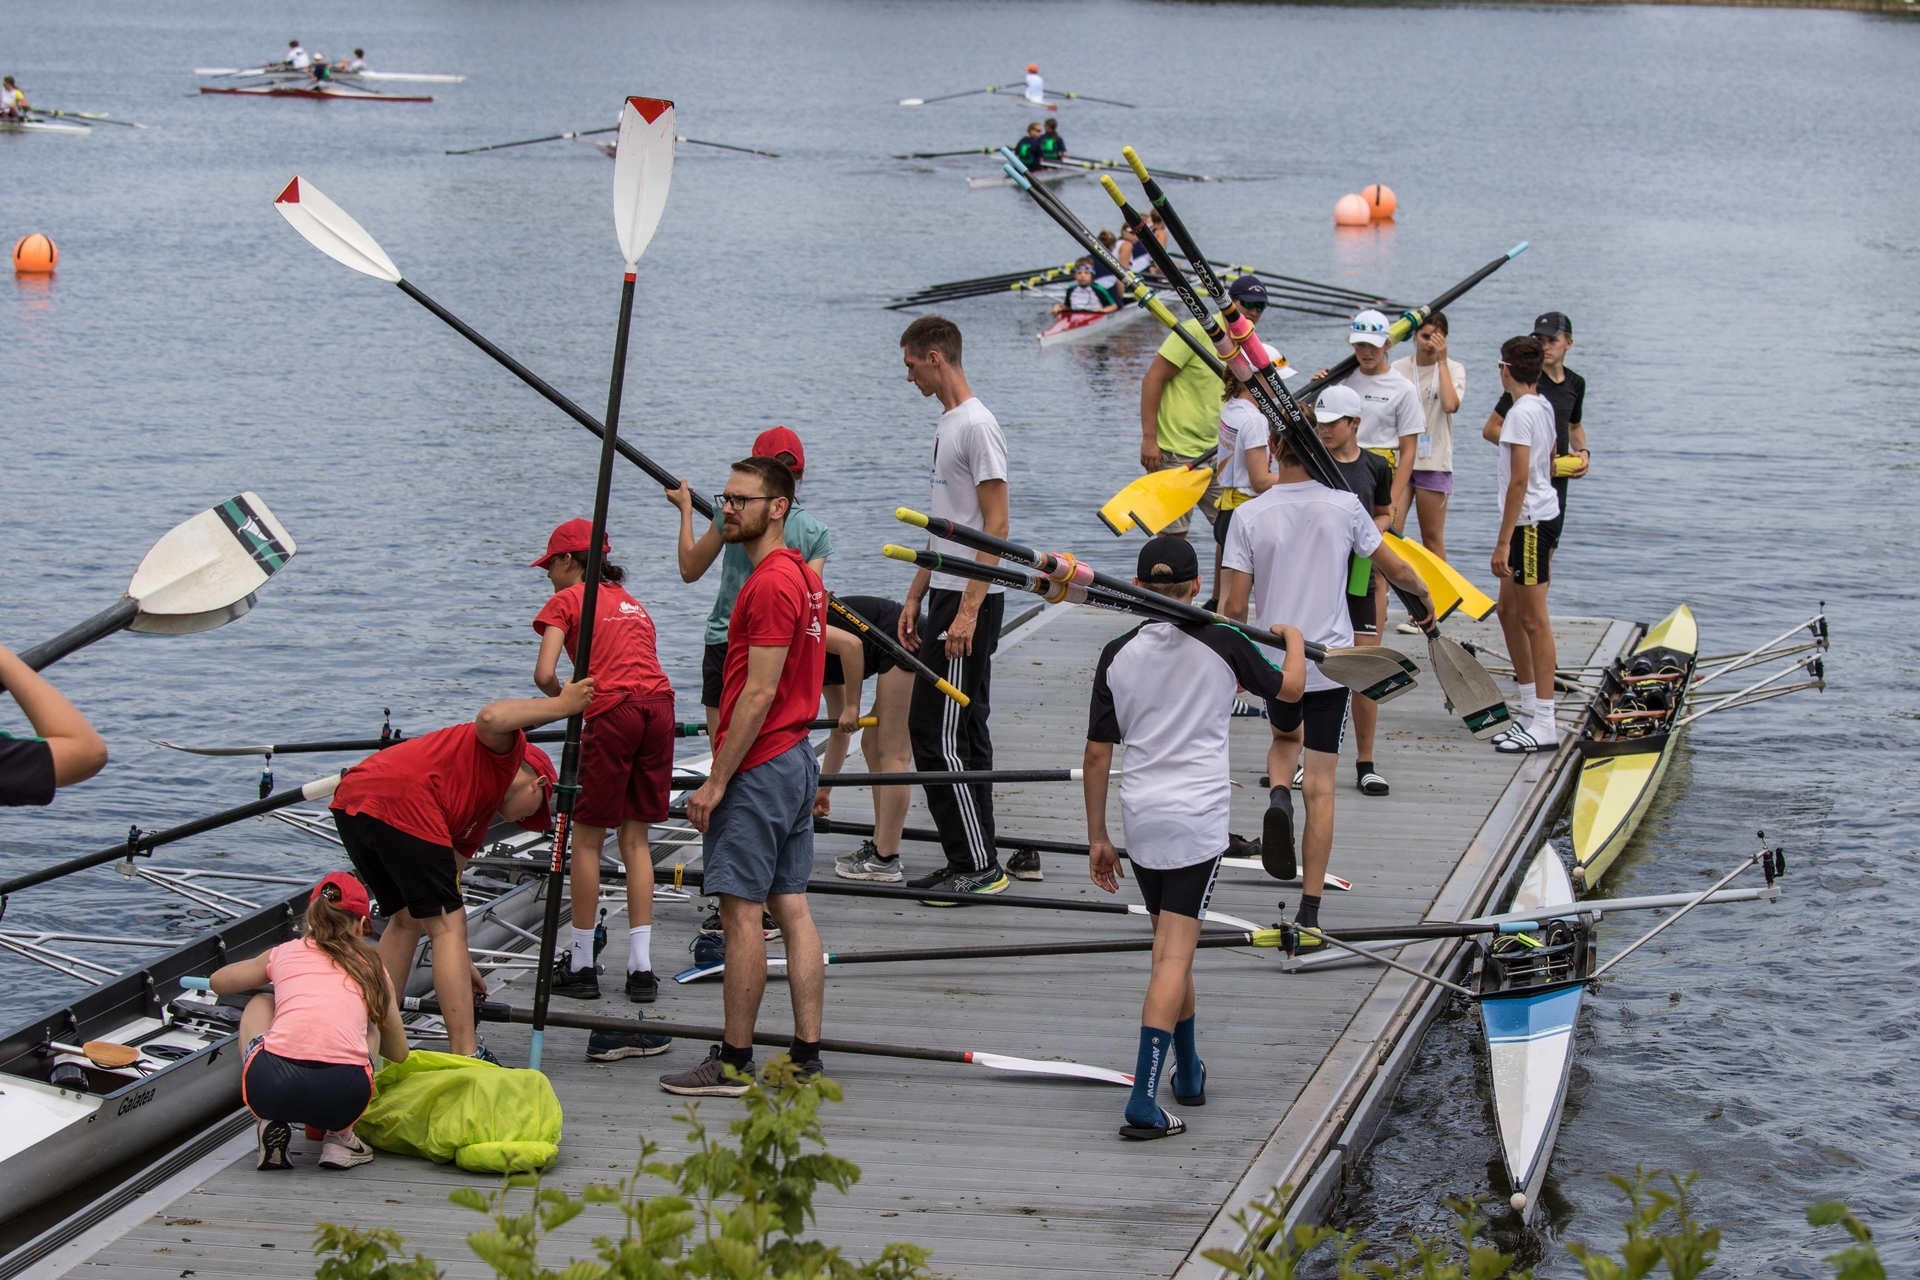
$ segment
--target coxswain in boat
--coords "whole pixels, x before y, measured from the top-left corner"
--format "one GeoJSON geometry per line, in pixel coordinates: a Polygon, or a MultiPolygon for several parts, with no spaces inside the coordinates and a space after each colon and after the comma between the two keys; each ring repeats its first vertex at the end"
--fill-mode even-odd
{"type": "MultiPolygon", "coordinates": [[[[901,773],[914,768],[908,718],[915,680],[913,671],[897,665],[891,653],[839,614],[829,608],[824,688],[827,711],[838,722],[827,739],[822,762],[822,775],[840,773],[847,755],[851,736],[858,728],[864,680],[870,676],[876,681],[871,711],[878,723],[862,733],[862,750],[870,772],[901,773]]],[[[911,798],[909,786],[873,787],[874,833],[854,854],[836,858],[835,875],[845,879],[896,883],[904,880],[904,866],[899,857],[900,840],[911,798]]],[[[897,633],[902,603],[881,596],[840,596],[839,602],[889,637],[897,633]]],[[[813,812],[816,817],[830,817],[832,789],[821,786],[815,797],[813,812]]]]}
{"type": "Polygon", "coordinates": [[[1530,698],[1533,715],[1495,740],[1496,750],[1508,754],[1553,750],[1559,742],[1553,683],[1557,657],[1548,604],[1551,553],[1557,533],[1558,497],[1551,484],[1556,427],[1553,405],[1537,391],[1544,359],[1542,340],[1531,334],[1510,339],[1502,346],[1499,370],[1504,391],[1512,402],[1504,417],[1491,418],[1482,433],[1499,445],[1498,490],[1501,496],[1501,515],[1491,567],[1500,584],[1497,609],[1525,711],[1530,698]]]}
{"type": "MultiPolygon", "coordinates": [[[[1353,626],[1346,601],[1352,556],[1371,557],[1374,568],[1425,604],[1424,627],[1434,629],[1431,595],[1417,574],[1382,541],[1379,527],[1356,495],[1318,485],[1282,435],[1272,442],[1280,470],[1277,481],[1266,493],[1236,508],[1222,556],[1222,611],[1234,619],[1247,620],[1250,596],[1258,601],[1257,623],[1272,630],[1289,621],[1309,639],[1332,649],[1353,644],[1353,626]]],[[[1295,871],[1295,827],[1290,780],[1304,748],[1303,798],[1306,810],[1301,848],[1302,891],[1295,924],[1315,927],[1334,833],[1335,779],[1348,702],[1348,690],[1313,668],[1307,672],[1304,691],[1296,700],[1267,700],[1272,737],[1267,760],[1271,787],[1262,836],[1262,857],[1269,874],[1288,881],[1295,871]]],[[[1358,395],[1347,388],[1327,388],[1315,406],[1315,419],[1359,416],[1358,395]]],[[[1325,945],[1306,934],[1302,947],[1325,945]]]]}
{"type": "MultiPolygon", "coordinates": [[[[659,987],[650,961],[653,867],[648,840],[649,826],[667,820],[675,738],[674,692],[657,659],[655,626],[646,609],[624,589],[625,569],[603,559],[611,550],[604,537],[590,660],[596,693],[585,714],[572,838],[572,931],[570,948],[555,962],[551,993],[578,999],[600,998],[594,953],[595,915],[599,900],[600,856],[609,828],[615,831],[625,870],[629,935],[625,991],[633,1003],[653,1003],[659,987]]],[[[531,624],[541,640],[534,673],[534,683],[551,697],[563,692],[556,668],[562,646],[572,663],[578,647],[591,528],[589,520],[573,518],[554,529],[535,568],[544,569],[555,592],[531,624]]],[[[664,1050],[643,1045],[642,1053],[664,1050]]]]}
{"type": "Polygon", "coordinates": [[[16,84],[13,76],[9,75],[0,80],[0,119],[20,120],[26,119],[30,110],[30,104],[16,84]]]}
{"type": "Polygon", "coordinates": [[[792,471],[774,458],[755,456],[736,462],[717,502],[728,546],[740,546],[753,568],[731,609],[720,722],[710,774],[686,802],[687,820],[703,835],[704,893],[718,898],[727,937],[724,1037],[694,1069],[660,1077],[663,1090],[685,1096],[741,1096],[750,1087],[757,1015],[767,981],[765,918],[771,914],[784,940],[794,1029],[787,1056],[806,1080],[825,1073],[820,1054],[824,975],[823,952],[806,896],[815,856],[811,811],[820,773],[807,730],[820,705],[824,677],[826,594],[820,578],[787,542],[781,526],[794,507],[792,471]]]}
{"type": "Polygon", "coordinates": [[[1024,135],[1015,145],[1013,149],[1017,158],[1030,170],[1042,167],[1041,155],[1042,125],[1036,121],[1028,124],[1024,135]]]}
{"type": "Polygon", "coordinates": [[[1062,301],[1054,305],[1052,312],[1055,317],[1088,313],[1110,313],[1117,310],[1118,305],[1112,292],[1095,281],[1092,261],[1083,257],[1074,267],[1074,282],[1068,289],[1062,301]]]}
{"type": "Polygon", "coordinates": [[[289,69],[302,71],[310,69],[313,60],[311,55],[300,45],[298,39],[289,41],[289,51],[285,60],[281,65],[289,69]]]}
{"type": "Polygon", "coordinates": [[[85,717],[47,681],[6,648],[0,646],[0,683],[12,696],[33,729],[34,737],[17,737],[0,731],[0,806],[43,806],[51,803],[57,790],[87,780],[101,771],[108,759],[107,747],[85,717]]]}
{"type": "Polygon", "coordinates": [[[383,750],[347,770],[331,800],[330,813],[350,859],[387,921],[378,952],[396,991],[402,989],[422,932],[432,940],[433,977],[451,1052],[495,1061],[474,1036],[473,997],[489,990],[467,951],[466,913],[459,880],[468,860],[478,851],[495,816],[534,832],[550,828],[549,800],[558,774],[545,751],[527,742],[524,730],[585,711],[594,686],[590,678],[568,683],[558,697],[498,701],[483,708],[473,722],[436,730],[383,750]]]}
{"type": "Polygon", "coordinates": [[[352,1131],[372,1098],[374,1060],[405,1061],[410,1052],[393,984],[376,951],[361,940],[372,933],[368,889],[350,873],[336,871],[322,878],[309,895],[303,935],[250,959],[223,966],[209,977],[211,991],[229,997],[271,984],[273,992],[253,995],[242,1013],[238,1034],[244,1050],[240,1096],[256,1119],[257,1170],[291,1170],[290,1145],[293,1125],[305,1125],[311,1139],[318,1130],[321,1142],[320,1167],[338,1170],[370,1162],[374,1152],[352,1131]]]}
{"type": "Polygon", "coordinates": [[[1059,133],[1057,119],[1049,117],[1044,123],[1044,130],[1040,142],[1040,159],[1046,163],[1057,165],[1067,157],[1067,150],[1063,139],[1059,133]]]}
{"type": "MultiPolygon", "coordinates": [[[[1151,620],[1109,643],[1100,654],[1094,678],[1084,759],[1084,786],[1091,880],[1111,894],[1125,873],[1107,827],[1108,790],[1115,743],[1127,744],[1120,795],[1125,848],[1154,930],[1152,969],[1142,1010],[1135,1073],[1119,1135],[1143,1141],[1183,1133],[1186,1123],[1161,1107],[1157,1091],[1170,1055],[1174,1098],[1181,1106],[1204,1106],[1206,1071],[1196,1047],[1193,954],[1223,852],[1228,848],[1231,801],[1229,730],[1237,686],[1261,697],[1297,704],[1305,688],[1306,668],[1301,632],[1288,625],[1276,627],[1287,643],[1283,669],[1235,628],[1212,623],[1175,624],[1151,620]]],[[[1197,557],[1187,539],[1163,535],[1150,539],[1139,553],[1135,584],[1183,604],[1193,600],[1202,586],[1197,557]]]]}

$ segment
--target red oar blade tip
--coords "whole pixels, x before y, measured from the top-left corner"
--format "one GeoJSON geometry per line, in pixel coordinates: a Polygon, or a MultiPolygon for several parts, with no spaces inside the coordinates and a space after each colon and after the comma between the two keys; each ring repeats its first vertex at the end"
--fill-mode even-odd
{"type": "Polygon", "coordinates": [[[373,238],[348,215],[309,182],[295,176],[275,199],[275,206],[292,226],[313,245],[337,261],[359,272],[394,283],[402,281],[401,273],[373,238]]]}
{"type": "Polygon", "coordinates": [[[619,246],[627,268],[630,273],[655,233],[669,191],[676,137],[674,104],[667,100],[629,96],[622,110],[615,158],[614,209],[619,246]]]}

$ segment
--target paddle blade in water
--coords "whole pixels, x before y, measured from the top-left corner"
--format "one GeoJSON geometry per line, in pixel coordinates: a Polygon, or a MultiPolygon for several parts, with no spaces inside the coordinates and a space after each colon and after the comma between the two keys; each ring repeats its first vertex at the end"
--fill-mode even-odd
{"type": "Polygon", "coordinates": [[[1419,574],[1433,596],[1437,616],[1443,620],[1457,607],[1474,620],[1482,620],[1495,608],[1495,602],[1446,561],[1421,544],[1390,533],[1383,533],[1383,539],[1419,574]]]}
{"type": "Polygon", "coordinates": [[[1512,726],[1509,708],[1489,675],[1477,660],[1457,643],[1442,634],[1429,639],[1430,662],[1446,696],[1453,708],[1476,738],[1486,739],[1512,726]]]}
{"type": "Polygon", "coordinates": [[[614,210],[620,249],[628,271],[632,270],[655,233],[669,190],[676,138],[674,105],[671,101],[642,97],[628,97],[622,113],[615,159],[614,210]]]}
{"type": "Polygon", "coordinates": [[[275,199],[275,207],[311,243],[329,256],[357,271],[394,283],[401,282],[402,275],[374,239],[341,209],[304,179],[295,176],[275,199]]]}
{"type": "Polygon", "coordinates": [[[297,552],[295,541],[257,495],[247,491],[175,527],[146,553],[129,584],[126,595],[139,602],[139,615],[129,626],[133,631],[162,634],[184,634],[213,629],[249,611],[256,591],[297,552]]]}

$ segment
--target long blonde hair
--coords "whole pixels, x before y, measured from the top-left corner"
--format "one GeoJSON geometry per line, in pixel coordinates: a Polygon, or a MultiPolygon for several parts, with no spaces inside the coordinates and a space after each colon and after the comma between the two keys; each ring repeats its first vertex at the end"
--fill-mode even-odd
{"type": "Polygon", "coordinates": [[[304,932],[307,938],[353,980],[359,988],[370,1022],[383,1023],[388,1010],[389,994],[377,953],[362,942],[363,919],[338,905],[339,890],[328,884],[312,894],[306,911],[304,932]]]}

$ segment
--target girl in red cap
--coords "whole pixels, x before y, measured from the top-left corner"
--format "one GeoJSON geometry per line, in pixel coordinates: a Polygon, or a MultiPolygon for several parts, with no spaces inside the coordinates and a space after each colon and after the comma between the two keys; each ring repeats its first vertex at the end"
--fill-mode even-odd
{"type": "MultiPolygon", "coordinates": [[[[611,547],[604,541],[590,660],[595,692],[586,710],[572,840],[571,874],[572,942],[555,965],[551,993],[581,999],[600,998],[593,950],[595,913],[599,898],[600,854],[608,829],[615,829],[625,869],[629,933],[625,993],[635,1003],[653,1003],[659,989],[650,961],[653,868],[648,841],[649,826],[667,819],[675,732],[675,695],[657,660],[655,628],[645,608],[621,587],[626,571],[604,559],[611,547]]],[[[557,660],[563,646],[571,662],[577,651],[591,529],[590,521],[575,518],[556,527],[535,567],[545,569],[555,592],[531,624],[542,639],[533,679],[544,692],[558,694],[557,660]]]]}
{"type": "Polygon", "coordinates": [[[550,827],[549,803],[557,774],[547,753],[527,742],[524,730],[584,711],[593,693],[592,679],[570,682],[558,697],[496,701],[483,708],[473,722],[443,728],[388,747],[349,769],[332,797],[331,813],[344,847],[387,922],[377,951],[395,989],[403,988],[423,931],[432,941],[432,973],[451,1052],[495,1061],[475,1037],[471,997],[488,989],[467,951],[466,906],[459,882],[467,861],[477,852],[496,816],[534,832],[550,827]]]}
{"type": "Polygon", "coordinates": [[[246,1045],[242,1079],[242,1100],[256,1116],[257,1169],[290,1170],[291,1125],[305,1124],[309,1137],[322,1133],[322,1168],[343,1169],[371,1161],[373,1153],[352,1131],[371,1098],[375,1058],[404,1061],[409,1051],[392,985],[376,953],[361,940],[370,930],[370,901],[365,887],[349,873],[335,871],[322,879],[310,894],[302,936],[247,960],[224,966],[210,977],[210,990],[221,995],[237,994],[271,983],[274,992],[254,995],[241,1016],[240,1039],[246,1045]]]}

